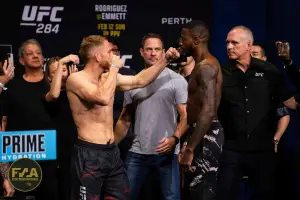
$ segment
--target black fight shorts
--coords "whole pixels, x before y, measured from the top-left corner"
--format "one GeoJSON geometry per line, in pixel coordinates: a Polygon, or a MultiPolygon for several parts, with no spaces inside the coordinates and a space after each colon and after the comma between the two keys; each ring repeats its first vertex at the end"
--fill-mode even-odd
{"type": "Polygon", "coordinates": [[[73,149],[71,163],[71,200],[100,200],[100,197],[108,200],[130,200],[130,188],[128,179],[122,162],[120,158],[120,154],[117,145],[113,144],[97,144],[91,143],[78,139],[73,149]]]}

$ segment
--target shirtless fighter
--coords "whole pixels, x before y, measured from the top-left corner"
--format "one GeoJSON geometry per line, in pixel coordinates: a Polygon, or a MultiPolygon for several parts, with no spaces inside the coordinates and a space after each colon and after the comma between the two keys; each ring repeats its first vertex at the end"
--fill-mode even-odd
{"type": "Polygon", "coordinates": [[[221,152],[221,148],[224,139],[222,127],[217,118],[217,111],[220,101],[222,81],[222,76],[220,66],[218,60],[209,53],[207,45],[209,37],[209,31],[205,24],[201,21],[192,21],[184,26],[181,31],[182,46],[188,54],[192,55],[195,61],[195,66],[191,74],[188,86],[187,117],[190,128],[187,134],[190,134],[187,144],[183,146],[182,150],[179,156],[179,162],[186,172],[184,174],[187,186],[187,199],[191,200],[196,199],[208,200],[215,199],[216,195],[218,160],[221,152]]]}
{"type": "MultiPolygon", "coordinates": [[[[80,48],[79,54],[86,63],[85,68],[81,71],[70,75],[67,81],[67,92],[73,116],[78,132],[78,139],[73,150],[71,165],[72,187],[71,200],[81,199],[85,200],[92,199],[100,199],[100,195],[107,199],[130,200],[130,189],[128,180],[122,163],[117,145],[114,143],[113,124],[113,106],[115,89],[128,90],[144,87],[154,80],[167,65],[171,61],[179,57],[179,53],[172,47],[166,52],[164,57],[153,66],[141,72],[135,76],[125,76],[118,74],[119,69],[124,65],[118,56],[113,55],[112,46],[104,37],[97,35],[92,35],[83,39],[80,48]]],[[[78,59],[73,61],[77,63],[78,59]]]]}

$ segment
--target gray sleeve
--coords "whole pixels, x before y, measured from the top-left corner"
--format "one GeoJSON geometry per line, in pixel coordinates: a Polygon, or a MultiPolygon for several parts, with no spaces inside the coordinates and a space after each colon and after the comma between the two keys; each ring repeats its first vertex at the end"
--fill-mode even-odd
{"type": "Polygon", "coordinates": [[[174,81],[175,97],[175,103],[178,104],[185,104],[187,103],[188,93],[188,85],[186,80],[182,77],[178,78],[177,77],[174,81]]]}
{"type": "Polygon", "coordinates": [[[130,91],[126,91],[125,93],[124,91],[124,98],[123,107],[126,107],[127,105],[132,103],[131,92],[130,91]]]}

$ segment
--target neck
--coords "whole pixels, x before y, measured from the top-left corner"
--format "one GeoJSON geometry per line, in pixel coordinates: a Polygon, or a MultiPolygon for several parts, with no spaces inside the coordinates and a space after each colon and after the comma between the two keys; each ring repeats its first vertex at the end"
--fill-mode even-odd
{"type": "Polygon", "coordinates": [[[196,63],[198,63],[205,59],[210,53],[209,52],[207,47],[207,43],[202,43],[193,51],[193,55],[192,55],[196,63]]]}
{"type": "Polygon", "coordinates": [[[102,74],[103,72],[104,74],[104,68],[100,67],[99,64],[100,63],[87,63],[85,67],[84,66],[84,71],[88,72],[89,76],[93,79],[95,80],[99,80],[99,79],[102,74]]]}
{"type": "Polygon", "coordinates": [[[25,74],[23,76],[24,79],[29,82],[37,82],[41,81],[44,77],[43,69],[41,68],[30,68],[25,66],[25,74]]]}
{"type": "Polygon", "coordinates": [[[195,61],[192,61],[191,63],[187,65],[182,68],[181,68],[179,73],[184,77],[185,77],[189,76],[194,68],[195,64],[195,61]]]}
{"type": "Polygon", "coordinates": [[[247,70],[251,61],[251,56],[250,54],[246,54],[246,55],[241,57],[237,59],[236,60],[237,64],[235,65],[244,72],[247,70]]]}

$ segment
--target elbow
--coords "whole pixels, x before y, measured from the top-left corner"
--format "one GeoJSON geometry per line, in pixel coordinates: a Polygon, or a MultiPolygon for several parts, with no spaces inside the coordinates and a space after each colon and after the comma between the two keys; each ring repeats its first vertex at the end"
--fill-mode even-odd
{"type": "Polygon", "coordinates": [[[102,105],[103,106],[108,106],[111,100],[111,98],[105,97],[101,98],[98,100],[98,102],[95,103],[102,105]]]}
{"type": "Polygon", "coordinates": [[[50,95],[49,93],[51,99],[54,100],[58,99],[59,97],[59,93],[51,92],[50,91],[50,95]]]}
{"type": "Polygon", "coordinates": [[[105,99],[101,100],[100,104],[104,106],[108,106],[110,101],[106,100],[108,99],[105,99]]]}

